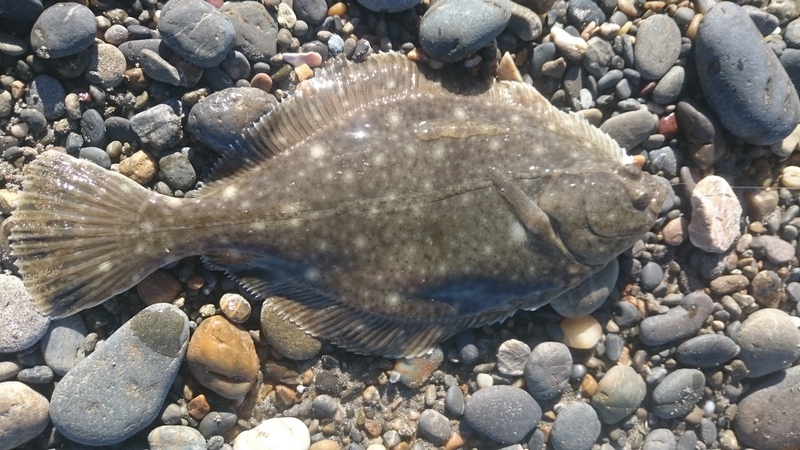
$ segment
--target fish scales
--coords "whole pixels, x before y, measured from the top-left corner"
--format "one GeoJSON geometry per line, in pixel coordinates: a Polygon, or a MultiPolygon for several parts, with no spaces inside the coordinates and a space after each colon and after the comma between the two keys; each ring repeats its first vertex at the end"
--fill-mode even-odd
{"type": "Polygon", "coordinates": [[[297,94],[256,123],[217,165],[213,178],[194,199],[176,199],[151,193],[127,178],[62,154],[47,152],[29,166],[10,238],[21,273],[41,312],[58,318],[95,305],[132,286],[158,267],[186,256],[201,255],[208,265],[224,271],[276,313],[283,315],[309,333],[356,352],[396,356],[416,356],[461,330],[501,320],[521,308],[533,310],[581,283],[631,245],[654,223],[665,195],[665,187],[630,163],[630,158],[606,135],[577,118],[559,112],[532,88],[521,83],[497,82],[478,83],[452,72],[422,69],[398,54],[382,54],[362,64],[341,63],[297,89],[297,94]]]}

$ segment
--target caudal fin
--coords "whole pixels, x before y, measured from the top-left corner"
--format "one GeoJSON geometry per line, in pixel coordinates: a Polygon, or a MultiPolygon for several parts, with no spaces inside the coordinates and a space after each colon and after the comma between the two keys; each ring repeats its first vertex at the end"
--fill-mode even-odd
{"type": "Polygon", "coordinates": [[[41,313],[52,318],[64,317],[96,305],[133,286],[145,276],[157,268],[145,258],[135,257],[134,249],[142,207],[154,195],[123,175],[106,170],[90,162],[76,159],[63,153],[48,150],[26,167],[23,188],[11,219],[12,227],[9,240],[24,282],[31,294],[36,307],[41,313]]]}

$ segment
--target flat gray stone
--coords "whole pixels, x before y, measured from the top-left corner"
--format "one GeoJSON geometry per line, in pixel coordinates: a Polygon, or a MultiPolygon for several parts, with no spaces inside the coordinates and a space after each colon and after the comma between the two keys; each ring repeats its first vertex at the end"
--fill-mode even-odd
{"type": "Polygon", "coordinates": [[[77,314],[66,318],[52,321],[49,328],[41,340],[41,351],[47,365],[56,375],[63,376],[68,372],[79,362],[84,359],[85,355],[83,344],[88,331],[81,316],[77,314]]]}
{"type": "Polygon", "coordinates": [[[800,366],[796,366],[786,370],[777,372],[765,378],[751,388],[745,397],[738,402],[738,410],[732,426],[741,445],[748,447],[770,449],[787,448],[800,448],[800,414],[796,414],[800,399],[800,366]]]}

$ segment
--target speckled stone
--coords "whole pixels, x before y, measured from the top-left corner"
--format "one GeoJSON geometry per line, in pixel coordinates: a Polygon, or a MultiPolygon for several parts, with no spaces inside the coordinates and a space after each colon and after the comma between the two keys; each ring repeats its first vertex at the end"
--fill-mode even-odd
{"type": "Polygon", "coordinates": [[[149,148],[158,153],[164,152],[171,149],[179,143],[182,136],[182,128],[181,119],[168,104],[160,104],[134,115],[130,120],[131,127],[143,144],[147,145],[149,148]]]}
{"type": "Polygon", "coordinates": [[[421,20],[419,32],[419,38],[421,47],[435,59],[444,62],[453,62],[464,58],[475,52],[496,37],[506,28],[511,16],[511,8],[509,0],[442,0],[430,7],[421,20]],[[459,27],[454,27],[452,23],[460,23],[459,27]]]}
{"type": "Polygon", "coordinates": [[[251,63],[266,62],[277,53],[277,43],[278,23],[260,2],[225,2],[219,11],[228,16],[236,32],[234,49],[243,54],[251,63]]]}
{"type": "Polygon", "coordinates": [[[13,449],[31,440],[44,431],[49,422],[48,410],[49,404],[46,398],[23,383],[16,381],[7,381],[0,383],[0,449],[13,449]]]}
{"type": "Polygon", "coordinates": [[[733,428],[741,444],[748,447],[763,449],[784,449],[800,447],[800,416],[797,412],[797,407],[800,402],[800,390],[796,388],[800,383],[800,365],[770,375],[751,387],[745,397],[738,402],[738,411],[733,423],[733,428]]]}
{"type": "Polygon", "coordinates": [[[48,330],[41,340],[41,350],[48,367],[52,369],[55,374],[63,376],[85,357],[83,344],[88,331],[81,315],[76,315],[52,321],[48,330]]]}
{"type": "Polygon", "coordinates": [[[665,419],[671,419],[685,415],[693,409],[698,400],[702,397],[705,384],[705,378],[704,373],[696,369],[678,369],[665,377],[654,389],[651,402],[652,411],[659,417],[665,419]]]}
{"type": "Polygon", "coordinates": [[[569,378],[573,362],[569,348],[564,344],[556,342],[544,342],[534,347],[527,360],[524,371],[527,388],[530,393],[535,399],[548,400],[556,397],[561,394],[568,385],[569,378]]]}
{"type": "Polygon", "coordinates": [[[123,54],[116,46],[103,43],[90,48],[89,55],[89,62],[86,71],[86,79],[91,83],[98,84],[104,88],[109,89],[120,85],[123,81],[126,68],[126,60],[123,54]]]}
{"type": "Polygon", "coordinates": [[[310,444],[310,437],[309,430],[303,422],[293,417],[270,418],[250,430],[243,431],[234,439],[233,450],[309,450],[310,444]]]}
{"type": "Polygon", "coordinates": [[[64,89],[60,82],[56,78],[42,74],[35,77],[30,86],[26,94],[26,100],[28,106],[36,109],[43,113],[48,120],[56,120],[62,117],[66,111],[65,98],[66,94],[64,89]]]}
{"type": "Polygon", "coordinates": [[[241,131],[249,126],[272,109],[277,102],[275,97],[260,89],[254,88],[231,88],[210,95],[194,105],[190,111],[188,119],[188,129],[198,139],[212,149],[222,153],[228,151],[229,145],[236,141],[241,135],[241,131]]]}
{"type": "Polygon", "coordinates": [[[93,44],[97,28],[94,13],[86,6],[76,3],[57,3],[42,12],[35,22],[31,31],[31,46],[37,56],[46,59],[67,57],[78,53],[88,48],[93,44]]]}
{"type": "Polygon", "coordinates": [[[534,399],[525,391],[511,386],[492,386],[478,390],[467,400],[464,420],[477,432],[489,438],[502,444],[512,444],[520,442],[524,437],[535,428],[541,417],[541,409],[534,399]]]}
{"type": "Polygon", "coordinates": [[[30,347],[40,340],[47,330],[50,323],[49,319],[38,313],[33,304],[30,295],[22,282],[19,278],[4,274],[0,274],[0,327],[3,331],[0,335],[0,353],[10,353],[20,351],[30,347]]]}
{"type": "Polygon", "coordinates": [[[205,1],[199,0],[170,0],[161,11],[161,16],[157,28],[160,33],[165,44],[182,57],[188,61],[199,66],[207,68],[217,66],[233,48],[236,40],[236,31],[230,19],[225,15],[205,1]]]}
{"type": "Polygon", "coordinates": [[[592,398],[592,405],[596,410],[601,421],[607,424],[612,424],[620,421],[634,412],[643,401],[647,392],[647,387],[641,376],[630,366],[617,365],[610,368],[599,382],[592,398]]]}
{"type": "Polygon", "coordinates": [[[295,360],[305,360],[313,357],[319,352],[322,346],[322,341],[308,334],[301,330],[295,325],[272,310],[268,305],[269,300],[267,300],[262,308],[260,319],[262,332],[270,345],[287,358],[295,360]]]}
{"type": "Polygon", "coordinates": [[[589,404],[581,402],[575,402],[569,404],[558,411],[549,438],[549,442],[552,446],[554,450],[567,450],[587,448],[591,448],[600,436],[601,432],[601,423],[595,411],[589,404]]]}
{"type": "Polygon", "coordinates": [[[659,80],[671,69],[679,56],[681,44],[681,33],[676,23],[667,14],[654,14],[640,24],[636,37],[636,43],[634,47],[634,53],[637,70],[645,80],[659,80]]]}
{"type": "Polygon", "coordinates": [[[741,349],[739,357],[746,365],[748,369],[748,377],[753,378],[765,375],[788,367],[800,357],[800,331],[787,313],[777,309],[767,308],[755,312],[742,322],[737,342],[741,349]]]}
{"type": "Polygon", "coordinates": [[[183,360],[189,337],[188,319],[182,311],[172,305],[158,304],[144,309],[121,327],[88,357],[76,365],[57,385],[51,400],[50,416],[56,429],[69,439],[87,445],[109,445],[123,441],[148,425],[157,417],[171,385],[183,360]]]}
{"type": "Polygon", "coordinates": [[[189,449],[194,448],[200,449],[206,447],[206,440],[200,432],[196,429],[188,426],[176,425],[164,425],[154,429],[149,433],[147,438],[150,446],[150,450],[167,450],[181,448],[189,449]]]}
{"type": "Polygon", "coordinates": [[[691,201],[692,205],[692,214],[688,230],[691,242],[697,247],[709,253],[722,253],[731,248],[740,234],[739,222],[742,214],[742,206],[727,181],[719,176],[711,175],[700,180],[692,191],[691,201]]]}

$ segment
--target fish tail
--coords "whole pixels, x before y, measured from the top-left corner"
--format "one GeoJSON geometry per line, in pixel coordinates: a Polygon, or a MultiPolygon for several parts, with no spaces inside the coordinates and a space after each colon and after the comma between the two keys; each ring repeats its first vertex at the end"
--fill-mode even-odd
{"type": "Polygon", "coordinates": [[[22,191],[11,219],[10,247],[17,259],[16,264],[37,308],[42,314],[52,318],[64,317],[101,303],[111,297],[130,288],[165,262],[156,255],[144,254],[138,239],[143,236],[139,226],[146,211],[146,205],[155,201],[157,196],[121,174],[106,170],[90,162],[76,159],[63,153],[48,150],[26,167],[22,191]]]}

